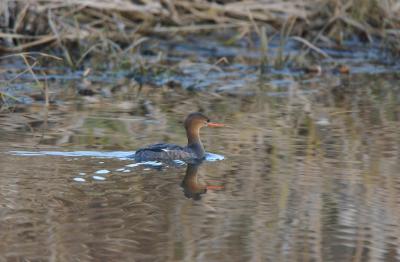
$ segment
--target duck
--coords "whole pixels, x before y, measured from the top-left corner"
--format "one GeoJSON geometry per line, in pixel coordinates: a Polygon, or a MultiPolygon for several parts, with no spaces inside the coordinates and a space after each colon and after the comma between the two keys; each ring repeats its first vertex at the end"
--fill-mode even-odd
{"type": "Polygon", "coordinates": [[[202,161],[205,157],[205,150],[200,138],[200,130],[204,127],[224,127],[224,123],[211,122],[209,118],[200,112],[197,112],[188,114],[184,122],[184,127],[186,131],[187,141],[188,141],[186,146],[180,146],[175,144],[161,143],[153,144],[137,150],[135,153],[134,158],[136,162],[153,161],[169,161],[178,160],[186,162],[195,161],[202,161]]]}

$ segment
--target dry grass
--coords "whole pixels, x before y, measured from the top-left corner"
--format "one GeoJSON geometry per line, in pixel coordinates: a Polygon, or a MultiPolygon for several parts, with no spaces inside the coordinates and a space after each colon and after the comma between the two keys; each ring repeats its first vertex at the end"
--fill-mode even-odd
{"type": "Polygon", "coordinates": [[[315,51],[319,43],[334,45],[342,44],[345,39],[356,36],[363,41],[370,41],[375,37],[385,40],[384,43],[397,50],[399,47],[397,38],[400,34],[400,2],[392,0],[294,0],[290,1],[262,0],[221,1],[191,0],[144,0],[140,1],[120,0],[42,0],[22,1],[5,0],[0,3],[0,26],[6,29],[0,33],[0,52],[17,52],[47,46],[61,48],[68,63],[73,64],[68,44],[77,44],[84,49],[81,53],[86,54],[96,49],[106,46],[121,52],[134,48],[142,40],[144,35],[189,33],[217,30],[224,28],[243,28],[266,27],[266,34],[279,33],[284,34],[283,41],[288,37],[293,37],[315,51]]]}

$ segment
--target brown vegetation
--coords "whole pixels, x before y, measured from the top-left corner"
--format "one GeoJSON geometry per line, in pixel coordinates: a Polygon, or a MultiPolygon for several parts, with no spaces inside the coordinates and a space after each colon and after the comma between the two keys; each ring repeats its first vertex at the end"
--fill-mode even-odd
{"type": "Polygon", "coordinates": [[[68,51],[65,45],[73,43],[86,47],[85,53],[104,47],[120,48],[121,42],[125,49],[131,49],[142,42],[145,35],[176,33],[181,34],[217,30],[223,28],[236,28],[244,35],[250,30],[260,31],[257,27],[265,25],[268,33],[282,33],[283,28],[290,28],[287,34],[295,37],[310,47],[318,44],[341,45],[343,40],[356,36],[362,41],[371,41],[375,37],[384,40],[385,46],[395,50],[399,48],[397,37],[400,32],[400,3],[392,0],[354,0],[350,1],[334,0],[253,1],[249,0],[236,1],[222,0],[211,1],[201,0],[154,0],[140,1],[118,0],[45,0],[19,1],[5,0],[0,6],[0,26],[5,29],[0,33],[0,52],[17,52],[45,46],[56,46],[61,48],[68,59],[68,51]]]}

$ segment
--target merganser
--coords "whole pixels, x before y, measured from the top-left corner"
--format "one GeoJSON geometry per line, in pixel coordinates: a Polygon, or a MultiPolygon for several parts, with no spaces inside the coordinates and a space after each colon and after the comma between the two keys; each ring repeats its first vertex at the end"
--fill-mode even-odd
{"type": "Polygon", "coordinates": [[[225,125],[221,123],[210,122],[210,119],[201,113],[196,112],[189,114],[184,122],[184,124],[188,141],[188,145],[183,147],[178,145],[162,143],[151,145],[147,147],[140,149],[136,151],[134,157],[137,162],[150,161],[164,161],[181,160],[186,162],[188,161],[199,160],[204,159],[205,155],[205,151],[202,143],[200,139],[200,129],[203,127],[222,127],[225,125]]]}

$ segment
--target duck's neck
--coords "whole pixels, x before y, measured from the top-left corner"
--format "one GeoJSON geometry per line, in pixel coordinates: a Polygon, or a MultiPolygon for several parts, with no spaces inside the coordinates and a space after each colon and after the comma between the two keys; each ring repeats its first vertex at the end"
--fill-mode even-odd
{"type": "Polygon", "coordinates": [[[187,136],[188,140],[188,144],[187,147],[194,151],[198,158],[202,158],[205,156],[205,152],[204,148],[200,139],[199,130],[200,129],[186,129],[187,136]]]}

